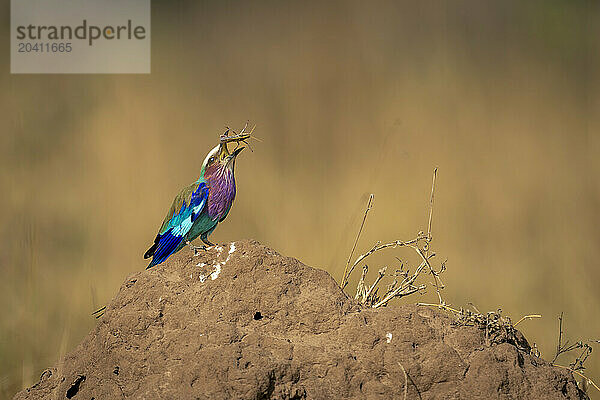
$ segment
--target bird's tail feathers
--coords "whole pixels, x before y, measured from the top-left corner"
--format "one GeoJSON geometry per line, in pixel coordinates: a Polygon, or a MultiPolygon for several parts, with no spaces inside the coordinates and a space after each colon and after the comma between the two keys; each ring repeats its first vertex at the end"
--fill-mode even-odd
{"type": "Polygon", "coordinates": [[[158,246],[159,242],[159,236],[157,236],[152,246],[146,251],[144,255],[144,259],[147,259],[153,256],[158,246]]]}
{"type": "Polygon", "coordinates": [[[151,268],[156,265],[157,265],[157,264],[154,259],[153,259],[146,268],[146,270],[147,270],[151,268]]]}

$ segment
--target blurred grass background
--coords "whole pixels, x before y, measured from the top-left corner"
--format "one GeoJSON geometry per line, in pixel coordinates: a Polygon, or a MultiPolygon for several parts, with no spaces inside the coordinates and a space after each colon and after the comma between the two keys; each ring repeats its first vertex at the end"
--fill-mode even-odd
{"type": "MultiPolygon", "coordinates": [[[[448,261],[446,301],[462,307],[471,302],[483,311],[501,309],[516,320],[524,314],[541,313],[544,318],[519,325],[531,342],[536,342],[545,358],[552,358],[558,332],[557,315],[564,311],[566,338],[600,339],[600,182],[600,86],[600,6],[592,1],[302,2],[206,2],[153,0],[151,75],[9,75],[9,6],[1,5],[0,122],[0,305],[0,397],[6,398],[37,381],[42,370],[75,347],[96,323],[89,312],[110,301],[127,275],[146,267],[141,255],[151,243],[176,191],[197,178],[202,160],[226,125],[240,128],[246,119],[257,123],[255,153],[245,152],[237,163],[238,198],[227,220],[213,233],[214,242],[253,238],[313,266],[325,268],[339,281],[369,193],[377,195],[358,249],[364,250],[377,240],[408,239],[426,228],[428,198],[433,167],[439,167],[433,234],[435,251],[448,261]]],[[[600,381],[600,356],[592,354],[586,374],[600,381]]],[[[371,265],[372,271],[406,253],[391,251],[371,265]]],[[[404,301],[436,300],[434,292],[404,301]]]]}

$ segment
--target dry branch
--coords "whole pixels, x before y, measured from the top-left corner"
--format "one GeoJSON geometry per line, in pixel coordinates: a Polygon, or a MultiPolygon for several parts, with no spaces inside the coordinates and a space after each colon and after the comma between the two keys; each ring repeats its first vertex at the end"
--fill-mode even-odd
{"type": "Polygon", "coordinates": [[[356,264],[354,264],[352,270],[348,271],[349,266],[356,247],[364,226],[368,213],[372,206],[372,202],[375,194],[370,194],[366,210],[365,211],[361,225],[354,243],[350,254],[345,268],[343,277],[340,283],[340,288],[344,289],[348,283],[349,276],[354,268],[356,264]]]}
{"type": "MultiPolygon", "coordinates": [[[[386,274],[387,267],[381,268],[375,280],[369,287],[366,283],[366,279],[368,272],[368,266],[364,265],[361,277],[357,286],[355,298],[363,307],[377,308],[385,306],[393,299],[407,296],[425,290],[426,285],[415,283],[424,270],[433,278],[432,284],[435,288],[439,303],[420,303],[416,305],[434,307],[448,312],[455,316],[455,324],[460,325],[474,326],[485,331],[485,337],[487,345],[508,342],[512,343],[519,347],[519,341],[515,327],[525,320],[541,318],[539,314],[524,315],[514,325],[509,317],[503,316],[501,309],[483,314],[473,305],[474,311],[453,308],[444,302],[441,291],[445,288],[440,276],[446,269],[445,261],[441,263],[439,271],[433,267],[431,260],[435,255],[431,250],[430,245],[432,241],[432,222],[437,168],[434,168],[429,205],[429,213],[427,225],[427,233],[419,232],[415,238],[407,241],[397,240],[385,243],[378,241],[369,250],[352,261],[356,249],[374,198],[374,194],[370,195],[359,230],[346,264],[340,286],[343,290],[348,285],[349,279],[354,270],[373,254],[386,249],[407,247],[414,250],[420,258],[421,262],[412,274],[401,263],[401,269],[396,271],[394,276],[403,278],[400,282],[395,278],[381,299],[377,296],[378,286],[386,274]]],[[[598,385],[580,372],[585,369],[584,364],[592,351],[592,346],[581,341],[571,344],[562,341],[563,333],[562,327],[563,317],[562,312],[559,318],[559,333],[557,349],[551,365],[568,370],[581,378],[588,384],[600,391],[598,385]],[[575,360],[567,366],[560,365],[555,363],[560,355],[581,348],[581,352],[575,360]]],[[[536,356],[540,356],[535,342],[533,348],[521,348],[536,356]]],[[[407,380],[405,368],[400,365],[405,375],[404,398],[407,394],[407,380]]],[[[589,343],[600,341],[592,340],[589,343]]]]}
{"type": "MultiPolygon", "coordinates": [[[[599,391],[600,389],[597,384],[581,372],[586,368],[584,364],[591,354],[593,349],[591,345],[585,342],[581,341],[571,344],[569,344],[569,340],[566,340],[563,344],[563,315],[562,311],[558,318],[559,320],[559,331],[557,348],[552,363],[554,366],[568,370],[582,378],[586,383],[591,385],[599,391]],[[569,366],[564,366],[556,363],[557,359],[563,354],[568,353],[578,349],[582,349],[581,352],[569,366]]],[[[588,343],[600,343],[600,341],[594,340],[589,340],[588,343]]]]}
{"type": "Polygon", "coordinates": [[[586,376],[579,372],[570,368],[565,366],[552,363],[553,366],[560,368],[566,369],[582,378],[583,379],[589,384],[593,386],[594,388],[600,392],[600,387],[592,380],[586,376]]]}
{"type": "Polygon", "coordinates": [[[437,172],[437,167],[433,173],[432,184],[429,205],[429,215],[427,225],[427,233],[419,232],[413,239],[405,241],[397,240],[385,243],[378,241],[367,251],[356,258],[353,263],[352,260],[365,224],[368,214],[372,207],[374,195],[370,194],[360,227],[346,264],[340,286],[343,290],[347,285],[350,277],[356,268],[372,255],[382,250],[406,247],[413,249],[422,260],[411,276],[409,271],[402,269],[395,276],[401,275],[403,279],[399,282],[395,279],[392,284],[388,286],[387,290],[380,300],[378,296],[378,286],[385,276],[387,267],[381,268],[375,280],[370,286],[365,283],[368,267],[364,264],[362,274],[356,289],[355,299],[362,305],[374,308],[385,306],[394,298],[404,297],[417,292],[425,291],[426,285],[416,283],[419,276],[425,271],[432,276],[433,280],[432,284],[435,288],[439,301],[443,304],[441,293],[444,285],[439,275],[446,270],[444,262],[437,271],[432,265],[430,261],[436,254],[430,253],[431,233],[435,187],[437,172]]]}

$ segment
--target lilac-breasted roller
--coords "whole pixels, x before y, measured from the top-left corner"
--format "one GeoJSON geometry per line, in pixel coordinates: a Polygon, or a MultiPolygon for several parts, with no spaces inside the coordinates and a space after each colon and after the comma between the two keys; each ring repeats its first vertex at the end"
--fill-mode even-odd
{"type": "Polygon", "coordinates": [[[223,221],[228,214],[233,203],[236,193],[234,170],[236,158],[245,147],[238,147],[231,154],[227,147],[227,142],[239,142],[249,138],[250,134],[243,131],[234,137],[222,136],[220,144],[213,148],[206,157],[202,165],[199,179],[195,182],[181,190],[174,200],[162,224],[153,244],[144,255],[145,259],[152,257],[147,269],[163,262],[171,255],[177,252],[187,244],[195,251],[199,248],[194,246],[190,242],[198,237],[207,245],[212,246],[208,238],[219,222],[223,221]]]}

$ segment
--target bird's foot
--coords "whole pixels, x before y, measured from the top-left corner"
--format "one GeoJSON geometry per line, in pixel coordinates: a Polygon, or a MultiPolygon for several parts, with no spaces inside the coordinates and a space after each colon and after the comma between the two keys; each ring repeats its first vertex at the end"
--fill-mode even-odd
{"type": "Polygon", "coordinates": [[[208,240],[209,239],[205,237],[201,237],[201,239],[208,247],[212,247],[216,246],[216,245],[208,240]]]}
{"type": "Polygon", "coordinates": [[[194,253],[194,256],[197,256],[199,253],[199,251],[206,251],[206,246],[196,246],[192,244],[190,243],[192,242],[187,241],[186,243],[194,253]]]}

